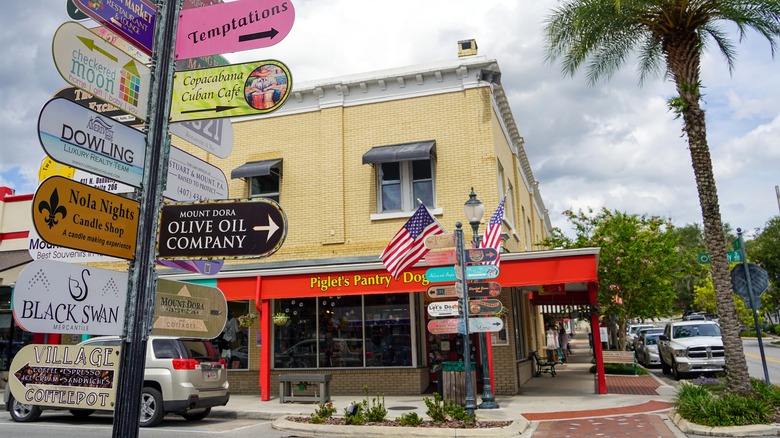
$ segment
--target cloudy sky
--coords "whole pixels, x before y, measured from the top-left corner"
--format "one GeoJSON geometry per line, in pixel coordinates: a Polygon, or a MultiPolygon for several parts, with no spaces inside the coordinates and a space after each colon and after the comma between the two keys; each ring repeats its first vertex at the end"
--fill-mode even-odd
{"type": "MultiPolygon", "coordinates": [[[[277,58],[289,67],[296,81],[308,81],[456,58],[458,40],[476,39],[480,55],[497,60],[515,120],[525,140],[526,151],[554,226],[570,231],[560,212],[567,209],[608,208],[629,212],[670,217],[678,225],[702,222],[686,141],[681,135],[681,123],[667,110],[666,101],[675,92],[672,84],[660,78],[650,78],[640,89],[634,64],[628,64],[608,81],[590,87],[583,73],[571,78],[562,76],[558,65],[548,65],[544,59],[542,24],[557,0],[468,0],[293,0],[296,21],[288,37],[271,48],[225,55],[233,63],[277,58]]],[[[773,60],[768,42],[751,32],[738,47],[738,59],[732,75],[720,54],[711,51],[703,58],[702,71],[708,128],[723,221],[747,230],[762,226],[779,212],[775,186],[780,185],[780,60],[773,60]]],[[[40,109],[55,92],[67,85],[55,69],[50,46],[56,28],[68,19],[65,0],[4,1],[0,23],[0,184],[14,188],[18,194],[35,192],[37,172],[44,154],[37,137],[37,120],[40,109]]]]}

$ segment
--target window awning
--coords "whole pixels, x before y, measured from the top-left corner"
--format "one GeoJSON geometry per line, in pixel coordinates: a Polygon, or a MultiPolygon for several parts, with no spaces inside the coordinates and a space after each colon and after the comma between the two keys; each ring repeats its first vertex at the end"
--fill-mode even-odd
{"type": "Polygon", "coordinates": [[[278,168],[282,162],[282,159],[274,159],[272,160],[268,160],[249,162],[231,171],[231,176],[232,179],[262,176],[267,176],[271,174],[271,168],[278,168]]]}
{"type": "Polygon", "coordinates": [[[362,160],[363,164],[371,164],[419,160],[429,159],[435,155],[435,140],[374,147],[364,154],[362,160]]]}

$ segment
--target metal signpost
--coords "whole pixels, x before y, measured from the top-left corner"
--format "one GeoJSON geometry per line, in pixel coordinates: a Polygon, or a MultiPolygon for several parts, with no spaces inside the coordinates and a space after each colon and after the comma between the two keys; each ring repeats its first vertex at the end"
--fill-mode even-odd
{"type": "Polygon", "coordinates": [[[66,22],[57,29],[52,44],[53,57],[56,68],[65,81],[87,92],[100,99],[141,119],[146,119],[148,107],[151,78],[151,70],[128,54],[110,44],[80,24],[73,22],[66,22]]]}
{"type": "Polygon", "coordinates": [[[269,47],[283,40],[289,33],[293,25],[295,14],[292,2],[288,0],[242,0],[217,5],[181,10],[176,39],[175,60],[269,47]]]}
{"type": "Polygon", "coordinates": [[[231,65],[199,70],[191,70],[175,73],[174,79],[170,118],[174,122],[262,114],[271,112],[279,108],[288,98],[292,85],[292,76],[287,66],[275,59],[248,63],[231,65]]]}
{"type": "MultiPolygon", "coordinates": [[[[465,402],[465,409],[469,415],[474,415],[474,411],[476,407],[472,384],[471,361],[470,355],[471,351],[469,335],[467,328],[470,328],[468,312],[462,312],[462,320],[464,324],[463,337],[463,359],[465,374],[465,383],[466,387],[465,402]]],[[[456,221],[456,229],[454,233],[457,255],[457,264],[455,268],[459,273],[459,277],[463,290],[467,290],[467,278],[464,253],[465,251],[464,236],[461,223],[456,221]]],[[[465,302],[467,298],[463,296],[460,297],[461,309],[466,309],[465,302]]]]}
{"type": "Polygon", "coordinates": [[[40,142],[47,155],[60,163],[123,182],[135,187],[140,187],[144,168],[144,155],[146,144],[145,134],[137,130],[114,121],[64,98],[55,98],[45,104],[39,115],[38,132],[40,142]]]}
{"type": "Polygon", "coordinates": [[[28,264],[19,275],[14,291],[12,306],[14,317],[18,325],[26,331],[37,333],[121,335],[124,326],[125,314],[125,299],[127,292],[128,273],[60,262],[39,260],[28,264]]]}

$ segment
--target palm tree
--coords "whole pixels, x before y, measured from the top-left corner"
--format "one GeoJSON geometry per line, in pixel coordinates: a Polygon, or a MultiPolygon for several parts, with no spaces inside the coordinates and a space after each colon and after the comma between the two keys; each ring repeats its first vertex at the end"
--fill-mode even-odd
{"type": "Polygon", "coordinates": [[[718,199],[706,134],[705,114],[700,104],[701,99],[700,66],[705,43],[713,40],[724,56],[731,71],[735,58],[734,45],[720,25],[729,22],[735,23],[741,40],[751,28],[768,40],[773,57],[780,31],[780,0],[563,0],[546,20],[545,31],[547,58],[550,62],[562,57],[562,72],[571,76],[586,62],[589,85],[594,85],[599,79],[608,78],[634,53],[637,57],[641,84],[649,74],[660,73],[665,66],[666,77],[674,81],[678,95],[669,101],[670,108],[682,117],[684,131],[687,136],[703,220],[706,244],[711,257],[712,276],[726,355],[727,375],[729,389],[736,392],[751,392],[751,387],[739,332],[738,322],[733,299],[718,199]]]}

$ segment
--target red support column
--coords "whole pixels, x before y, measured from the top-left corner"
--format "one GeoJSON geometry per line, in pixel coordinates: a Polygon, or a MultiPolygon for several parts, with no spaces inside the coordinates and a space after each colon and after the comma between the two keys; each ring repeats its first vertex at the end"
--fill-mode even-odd
{"type": "MultiPolygon", "coordinates": [[[[591,325],[593,344],[593,350],[596,361],[596,367],[597,379],[595,391],[596,394],[607,394],[606,382],[603,359],[603,354],[599,322],[599,314],[592,310],[591,315],[591,325]]],[[[589,291],[589,299],[592,307],[598,304],[598,298],[597,283],[589,283],[588,287],[589,291]]]]}
{"type": "Polygon", "coordinates": [[[260,346],[259,385],[261,389],[261,401],[270,401],[270,356],[272,340],[270,334],[270,305],[269,300],[262,300],[261,287],[261,277],[257,275],[256,282],[256,294],[255,305],[260,315],[259,327],[260,333],[260,346]]]}

